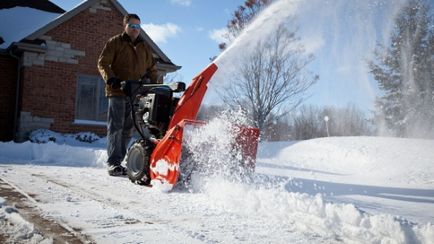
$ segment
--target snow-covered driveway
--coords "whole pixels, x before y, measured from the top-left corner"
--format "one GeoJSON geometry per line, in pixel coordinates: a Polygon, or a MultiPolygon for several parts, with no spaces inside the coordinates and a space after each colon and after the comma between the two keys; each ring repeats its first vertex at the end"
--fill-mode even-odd
{"type": "Polygon", "coordinates": [[[45,144],[20,144],[6,143],[1,145],[0,184],[0,237],[17,242],[50,242],[58,240],[54,235],[63,231],[45,231],[37,221],[26,218],[26,206],[57,228],[63,227],[64,236],[73,236],[71,242],[130,243],[301,243],[434,243],[434,201],[432,152],[433,141],[354,137],[350,138],[327,138],[296,142],[261,144],[254,182],[232,182],[219,176],[197,179],[192,190],[176,190],[166,194],[156,189],[132,184],[126,177],[109,177],[102,164],[104,149],[75,147],[65,145],[45,144]],[[9,198],[7,191],[13,191],[21,197],[9,198]],[[31,152],[27,156],[20,152],[31,152]]]}

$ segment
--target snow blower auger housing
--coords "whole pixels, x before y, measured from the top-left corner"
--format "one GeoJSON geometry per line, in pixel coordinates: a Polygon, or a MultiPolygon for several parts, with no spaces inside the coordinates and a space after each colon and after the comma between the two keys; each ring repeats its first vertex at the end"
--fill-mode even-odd
{"type": "MultiPolygon", "coordinates": [[[[147,185],[159,185],[164,190],[170,191],[177,183],[181,168],[180,167],[182,152],[183,131],[186,125],[201,125],[205,122],[196,121],[196,117],[206,91],[208,82],[218,68],[213,62],[193,79],[189,87],[185,90],[185,84],[181,82],[169,84],[146,84],[140,81],[122,81],[122,89],[130,99],[134,124],[141,138],[131,145],[126,156],[128,178],[134,183],[147,185]],[[172,93],[184,92],[180,98],[175,98],[172,93]]],[[[243,157],[243,163],[252,170],[255,162],[258,142],[259,132],[257,128],[240,127],[239,133],[236,137],[236,142],[241,150],[243,157]]]]}

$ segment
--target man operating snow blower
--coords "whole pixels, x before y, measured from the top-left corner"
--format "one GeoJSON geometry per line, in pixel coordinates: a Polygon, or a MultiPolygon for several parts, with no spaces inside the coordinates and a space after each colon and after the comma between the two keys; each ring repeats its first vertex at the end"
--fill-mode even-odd
{"type": "MultiPolygon", "coordinates": [[[[108,116],[108,173],[113,176],[126,174],[132,182],[143,185],[147,185],[169,191],[178,183],[189,180],[190,173],[197,169],[194,160],[187,160],[190,153],[183,145],[185,129],[204,125],[204,122],[197,121],[196,118],[209,82],[218,68],[216,64],[211,63],[194,78],[188,87],[182,82],[175,82],[171,84],[162,84],[159,79],[151,53],[150,49],[139,36],[140,20],[137,15],[130,14],[124,17],[124,33],[111,38],[106,44],[99,58],[98,67],[101,74],[106,82],[106,92],[109,99],[108,116]],[[127,145],[130,140],[133,125],[141,136],[127,149],[127,145]],[[126,170],[120,165],[126,157],[126,170]],[[176,97],[173,93],[182,93],[181,97],[176,97]]],[[[239,159],[237,163],[248,170],[253,169],[256,156],[259,132],[257,128],[238,126],[238,130],[234,134],[234,140],[227,150],[234,148],[240,148],[239,153],[233,156],[239,159]]],[[[213,143],[209,140],[205,145],[213,143]]]]}
{"type": "Polygon", "coordinates": [[[160,83],[151,50],[140,35],[140,19],[138,15],[134,14],[126,14],[123,20],[124,32],[109,39],[105,45],[100,55],[98,62],[98,69],[103,78],[106,82],[105,91],[108,99],[107,138],[107,150],[108,158],[107,162],[109,175],[113,176],[126,175],[126,170],[121,164],[125,156],[128,144],[132,135],[133,123],[131,115],[131,110],[130,101],[121,89],[121,82],[125,80],[139,80],[145,76],[149,77],[151,83],[160,83]]]}

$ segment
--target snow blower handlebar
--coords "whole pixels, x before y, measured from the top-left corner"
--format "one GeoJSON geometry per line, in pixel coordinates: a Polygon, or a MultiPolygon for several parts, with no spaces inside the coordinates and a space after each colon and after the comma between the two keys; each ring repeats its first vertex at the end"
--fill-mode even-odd
{"type": "Polygon", "coordinates": [[[184,82],[175,82],[168,84],[151,84],[145,83],[140,80],[126,80],[121,82],[121,89],[125,94],[126,96],[131,97],[139,93],[143,93],[157,87],[168,87],[173,93],[181,92],[185,91],[186,86],[184,82]]]}

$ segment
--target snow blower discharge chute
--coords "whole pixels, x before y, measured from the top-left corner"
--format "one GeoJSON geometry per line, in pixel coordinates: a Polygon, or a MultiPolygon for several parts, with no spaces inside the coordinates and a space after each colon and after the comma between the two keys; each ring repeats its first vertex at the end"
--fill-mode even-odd
{"type": "MultiPolygon", "coordinates": [[[[130,147],[126,155],[127,173],[130,180],[138,184],[149,185],[162,184],[166,190],[170,190],[175,186],[179,179],[182,167],[182,157],[183,149],[183,133],[186,126],[200,126],[206,123],[196,120],[197,115],[209,81],[218,68],[216,64],[212,63],[191,81],[189,88],[185,89],[185,83],[179,82],[168,84],[150,84],[140,81],[122,81],[122,88],[126,95],[130,98],[132,114],[135,127],[140,135],[140,139],[136,140],[130,147]],[[174,97],[172,93],[184,92],[180,98],[174,97]]],[[[235,138],[236,145],[241,151],[242,158],[239,163],[248,170],[253,171],[255,163],[259,133],[257,128],[239,126],[235,138]]]]}

